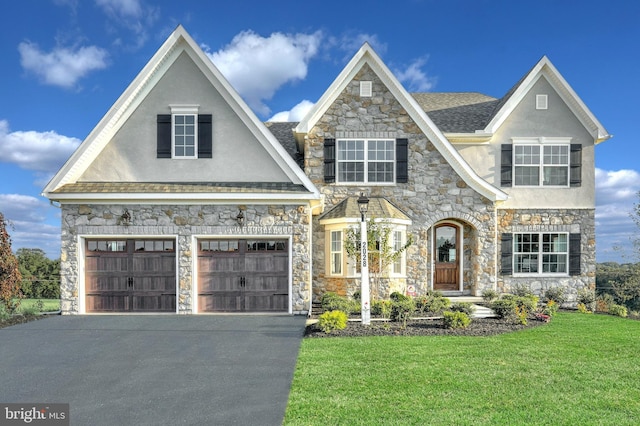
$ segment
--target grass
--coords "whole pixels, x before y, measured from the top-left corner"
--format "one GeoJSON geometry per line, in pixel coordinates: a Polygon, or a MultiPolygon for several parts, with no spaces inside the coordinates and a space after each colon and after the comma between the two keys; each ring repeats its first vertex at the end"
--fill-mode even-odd
{"type": "Polygon", "coordinates": [[[444,425],[633,425],[640,424],[640,322],[611,316],[560,313],[547,325],[518,332],[490,337],[385,337],[306,339],[302,343],[285,418],[285,425],[408,425],[417,424],[444,425]]]}
{"type": "Polygon", "coordinates": [[[25,309],[31,309],[31,308],[35,309],[38,301],[43,301],[43,308],[42,312],[51,312],[60,310],[60,299],[22,299],[20,302],[20,306],[17,311],[21,311],[25,309]]]}

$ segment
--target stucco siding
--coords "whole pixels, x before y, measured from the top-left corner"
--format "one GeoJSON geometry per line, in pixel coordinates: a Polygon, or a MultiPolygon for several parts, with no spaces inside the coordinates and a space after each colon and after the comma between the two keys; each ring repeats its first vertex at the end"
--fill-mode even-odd
{"type": "Polygon", "coordinates": [[[187,53],[182,53],[171,66],[96,159],[80,178],[80,182],[285,182],[290,180],[217,90],[203,74],[187,53]],[[156,115],[171,113],[170,105],[199,105],[198,113],[213,115],[213,159],[156,159],[157,135],[156,115]]]}

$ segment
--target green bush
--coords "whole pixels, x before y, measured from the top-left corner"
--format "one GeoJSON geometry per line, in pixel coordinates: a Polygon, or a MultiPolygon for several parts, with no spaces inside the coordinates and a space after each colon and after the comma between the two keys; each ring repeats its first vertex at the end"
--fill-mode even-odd
{"type": "Polygon", "coordinates": [[[583,288],[577,291],[577,305],[583,304],[586,309],[590,311],[594,311],[596,307],[596,300],[595,291],[587,288],[583,288]]]}
{"type": "Polygon", "coordinates": [[[609,308],[608,312],[609,314],[621,317],[627,317],[628,315],[627,309],[625,306],[616,304],[612,304],[609,308]]]}
{"type": "Polygon", "coordinates": [[[418,312],[421,316],[428,312],[438,316],[441,313],[451,305],[451,303],[449,299],[443,296],[441,292],[437,291],[432,292],[428,292],[425,296],[421,296],[414,298],[415,302],[416,308],[418,312]]]}
{"type": "Polygon", "coordinates": [[[362,310],[359,302],[352,300],[348,299],[347,297],[341,296],[333,292],[327,292],[323,294],[321,301],[321,306],[325,312],[337,310],[347,313],[347,314],[358,313],[362,310]]]}
{"type": "Polygon", "coordinates": [[[450,306],[450,310],[454,312],[462,312],[466,314],[468,316],[472,316],[475,311],[475,306],[470,302],[456,302],[458,303],[454,303],[450,306]]]}
{"type": "Polygon", "coordinates": [[[391,308],[391,300],[373,300],[371,307],[371,313],[372,315],[387,319],[390,318],[391,308]]]}
{"type": "Polygon", "coordinates": [[[596,297],[596,306],[595,310],[598,312],[608,313],[611,306],[615,304],[615,300],[611,294],[607,293],[604,293],[596,297]]]}
{"type": "Polygon", "coordinates": [[[546,303],[542,310],[542,313],[551,317],[553,317],[557,312],[559,308],[559,303],[552,299],[551,299],[546,302],[546,303]]]}
{"type": "Polygon", "coordinates": [[[348,318],[346,313],[339,310],[335,310],[326,312],[320,315],[318,322],[318,326],[322,331],[326,333],[330,333],[335,330],[341,330],[346,328],[348,318]]]}
{"type": "Polygon", "coordinates": [[[393,301],[403,301],[409,299],[409,297],[397,291],[390,294],[390,300],[393,301]]]}
{"type": "Polygon", "coordinates": [[[561,287],[550,287],[544,292],[543,297],[543,301],[546,302],[551,301],[555,301],[559,306],[566,302],[565,288],[561,287]]]}
{"type": "Polygon", "coordinates": [[[443,314],[443,324],[445,328],[450,329],[463,329],[468,327],[471,322],[471,320],[468,315],[464,312],[460,311],[445,311],[443,314]]]}
{"type": "Polygon", "coordinates": [[[499,296],[498,292],[492,289],[487,289],[483,291],[481,295],[484,301],[488,303],[489,303],[498,298],[499,296]]]}
{"type": "Polygon", "coordinates": [[[516,296],[524,297],[528,297],[535,296],[532,290],[525,284],[515,284],[511,290],[511,293],[516,296]]]}
{"type": "Polygon", "coordinates": [[[6,306],[2,303],[0,303],[0,321],[3,321],[9,319],[11,316],[10,312],[7,310],[6,306]]]}
{"type": "Polygon", "coordinates": [[[491,303],[490,308],[495,312],[498,317],[518,323],[525,324],[527,323],[527,317],[534,312],[537,307],[538,301],[538,297],[532,295],[526,296],[518,296],[505,294],[499,299],[491,303]]]}
{"type": "Polygon", "coordinates": [[[403,298],[397,298],[397,300],[391,300],[391,306],[390,319],[395,322],[402,322],[402,328],[406,327],[406,324],[413,314],[415,310],[415,305],[414,300],[403,295],[403,298]]]}

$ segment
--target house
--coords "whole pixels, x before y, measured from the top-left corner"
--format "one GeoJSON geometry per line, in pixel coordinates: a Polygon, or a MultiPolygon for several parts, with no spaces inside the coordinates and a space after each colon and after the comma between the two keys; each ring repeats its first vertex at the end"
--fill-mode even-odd
{"type": "Polygon", "coordinates": [[[368,218],[389,228],[390,244],[400,248],[410,237],[413,242],[385,271],[373,293],[383,297],[394,291],[423,293],[433,288],[451,295],[480,295],[486,288],[504,292],[523,284],[538,292],[562,285],[574,299],[578,289],[595,287],[594,146],[611,137],[545,56],[500,100],[477,93],[408,93],[369,45],[365,43],[300,123],[261,123],[181,25],[172,34],[43,191],[44,195],[60,205],[62,216],[62,310],[66,314],[108,312],[167,312],[183,314],[214,312],[272,312],[305,314],[326,290],[349,295],[360,289],[359,270],[345,250],[346,233],[361,221],[356,199],[364,192],[370,200],[368,218]]]}

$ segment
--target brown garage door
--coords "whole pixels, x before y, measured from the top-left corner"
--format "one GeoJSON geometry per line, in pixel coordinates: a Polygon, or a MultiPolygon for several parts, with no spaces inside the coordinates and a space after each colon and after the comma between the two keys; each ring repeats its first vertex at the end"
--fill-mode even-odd
{"type": "Polygon", "coordinates": [[[110,239],[108,240],[85,240],[85,276],[86,312],[176,312],[176,257],[174,240],[148,240],[110,239]]]}
{"type": "Polygon", "coordinates": [[[198,308],[200,312],[288,312],[288,299],[289,263],[288,240],[233,240],[200,240],[198,258],[198,308]]]}

